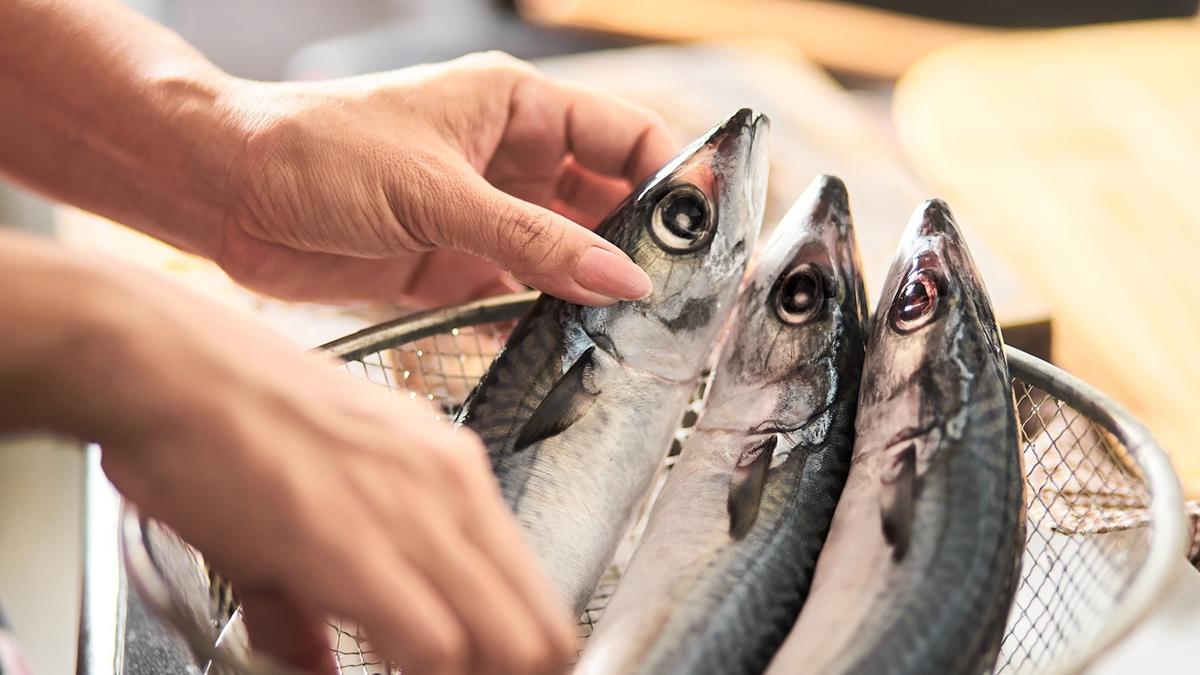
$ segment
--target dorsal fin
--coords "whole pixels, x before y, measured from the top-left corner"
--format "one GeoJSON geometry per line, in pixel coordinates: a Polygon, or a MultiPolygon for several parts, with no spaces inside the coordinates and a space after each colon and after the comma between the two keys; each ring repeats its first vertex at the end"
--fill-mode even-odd
{"type": "Polygon", "coordinates": [[[735,539],[741,539],[749,530],[757,518],[767,474],[779,438],[773,433],[767,440],[743,451],[731,476],[727,507],[730,519],[730,535],[735,539]]]}
{"type": "Polygon", "coordinates": [[[893,560],[900,560],[906,555],[911,538],[913,511],[913,500],[916,487],[916,444],[909,443],[895,455],[894,463],[894,478],[884,478],[881,491],[881,515],[884,539],[893,547],[893,560]]]}
{"type": "Polygon", "coordinates": [[[513,447],[515,453],[533,444],[559,434],[581,418],[593,404],[599,391],[595,383],[593,357],[595,345],[585,351],[553,386],[522,428],[513,447]]]}

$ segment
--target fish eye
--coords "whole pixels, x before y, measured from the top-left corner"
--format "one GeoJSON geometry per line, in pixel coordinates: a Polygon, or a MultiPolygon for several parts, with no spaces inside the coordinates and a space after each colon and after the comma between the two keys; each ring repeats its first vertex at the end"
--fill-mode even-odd
{"type": "Polygon", "coordinates": [[[651,217],[650,232],[657,243],[666,250],[673,253],[685,253],[699,250],[710,242],[713,229],[712,214],[707,198],[693,185],[680,185],[673,188],[658,200],[651,217]]]}
{"type": "Polygon", "coordinates": [[[798,325],[805,323],[818,315],[824,304],[827,293],[826,275],[816,266],[806,262],[796,267],[785,275],[777,284],[773,297],[774,309],[780,320],[787,324],[798,325]]]}
{"type": "Polygon", "coordinates": [[[909,273],[891,306],[890,315],[892,327],[902,333],[912,332],[929,323],[937,313],[940,301],[945,292],[945,284],[940,275],[931,269],[918,269],[909,273]]]}

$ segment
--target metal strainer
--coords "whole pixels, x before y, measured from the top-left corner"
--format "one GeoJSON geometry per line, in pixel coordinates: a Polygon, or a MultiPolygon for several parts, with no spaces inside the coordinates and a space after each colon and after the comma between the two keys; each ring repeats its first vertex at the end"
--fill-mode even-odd
{"type": "MultiPolygon", "coordinates": [[[[1021,579],[997,666],[996,673],[1077,673],[1126,635],[1160,599],[1185,549],[1186,527],[1180,488],[1166,455],[1138,422],[1093,388],[1049,364],[1017,350],[1007,350],[1025,455],[1028,508],[1027,537],[1021,579]]],[[[426,400],[434,416],[451,418],[490,363],[536,294],[525,293],[417,315],[371,328],[326,345],[325,349],[344,360],[348,373],[388,389],[394,395],[426,400]]],[[[232,590],[205,566],[202,558],[173,532],[127,508],[121,531],[128,576],[146,602],[171,620],[208,672],[255,674],[287,671],[251,654],[232,590]]],[[[351,625],[330,625],[331,639],[342,674],[382,675],[388,670],[351,625]]],[[[586,639],[604,610],[645,522],[645,506],[579,622],[579,638],[586,639]]],[[[699,390],[660,478],[659,485],[702,403],[703,389],[699,390]]]]}

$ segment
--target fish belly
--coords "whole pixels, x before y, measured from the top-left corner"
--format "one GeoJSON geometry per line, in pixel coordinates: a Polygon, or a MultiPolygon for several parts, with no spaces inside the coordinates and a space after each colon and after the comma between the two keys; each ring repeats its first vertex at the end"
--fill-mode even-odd
{"type": "Polygon", "coordinates": [[[643,502],[678,427],[694,385],[670,382],[626,368],[618,375],[605,373],[601,394],[585,414],[564,431],[514,455],[504,473],[502,488],[530,545],[539,556],[551,580],[563,598],[578,614],[583,611],[638,507],[643,502]]]}

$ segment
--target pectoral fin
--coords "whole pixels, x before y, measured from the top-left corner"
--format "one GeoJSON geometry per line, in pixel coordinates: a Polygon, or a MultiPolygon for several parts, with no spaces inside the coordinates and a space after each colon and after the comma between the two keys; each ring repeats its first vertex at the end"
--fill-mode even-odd
{"type": "Polygon", "coordinates": [[[901,560],[906,553],[911,539],[914,494],[916,486],[916,446],[910,443],[895,455],[894,477],[885,479],[882,486],[881,503],[882,529],[885,540],[893,547],[893,560],[901,560]]]}
{"type": "Polygon", "coordinates": [[[778,439],[774,434],[766,441],[743,451],[731,476],[727,506],[730,519],[730,535],[735,539],[740,539],[745,536],[757,518],[761,502],[767,474],[778,439]]]}
{"type": "Polygon", "coordinates": [[[513,452],[519,451],[533,444],[559,434],[581,418],[593,404],[599,391],[595,384],[593,355],[595,346],[586,350],[553,386],[522,428],[514,445],[513,452]]]}

